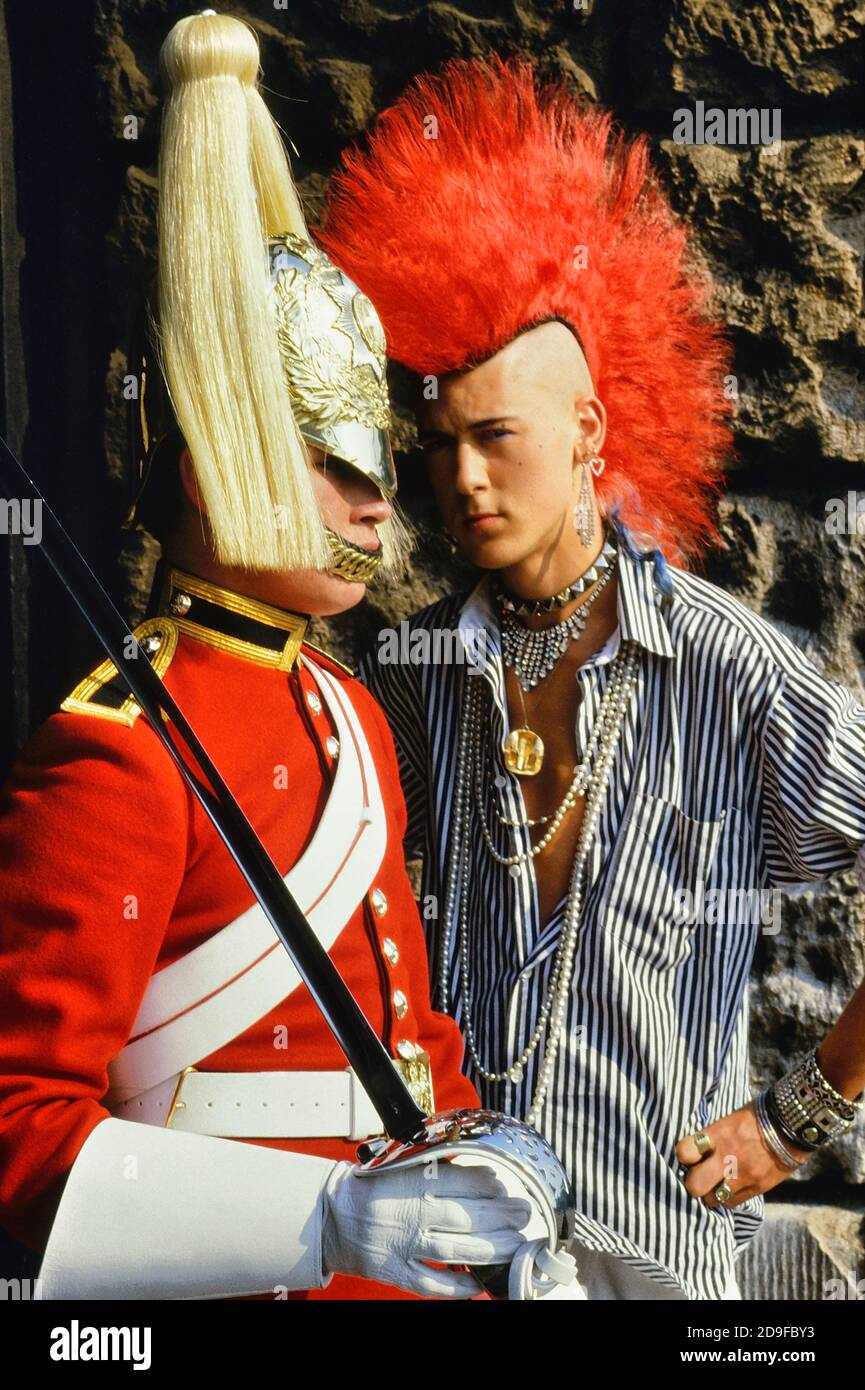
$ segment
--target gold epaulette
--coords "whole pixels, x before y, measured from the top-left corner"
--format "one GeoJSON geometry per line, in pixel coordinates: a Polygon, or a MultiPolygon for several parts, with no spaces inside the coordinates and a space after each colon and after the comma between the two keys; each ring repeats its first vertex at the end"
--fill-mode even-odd
{"type": "MultiPolygon", "coordinates": [[[[77,685],[60,705],[61,711],[80,713],[112,720],[132,727],[142,710],[112,662],[105,660],[77,685]]],[[[178,638],[178,629],[171,619],[162,616],[145,620],[134,629],[134,635],[144,655],[150,662],[157,675],[162,677],[168,668],[176,650],[178,638]]]]}

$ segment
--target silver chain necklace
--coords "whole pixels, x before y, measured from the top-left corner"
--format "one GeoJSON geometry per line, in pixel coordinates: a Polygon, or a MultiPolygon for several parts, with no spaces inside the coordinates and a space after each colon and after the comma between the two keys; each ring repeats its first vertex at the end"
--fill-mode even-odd
{"type": "MultiPolygon", "coordinates": [[[[506,1072],[490,1072],[480,1062],[472,1017],[472,995],[469,977],[468,922],[468,878],[466,870],[468,803],[471,786],[467,753],[479,744],[481,722],[479,681],[465,681],[458,751],[456,793],[453,805],[444,919],[439,960],[439,995],[442,1009],[447,1011],[449,988],[449,967],[457,893],[459,880],[459,914],[460,993],[466,1040],[472,1060],[480,1075],[489,1082],[521,1082],[526,1064],[538,1047],[549,1022],[550,1032],[527,1122],[537,1126],[552,1076],[566,1016],[582,907],[584,870],[597,826],[632,689],[638,674],[638,651],[635,645],[626,641],[615,658],[605,698],[609,695],[609,722],[600,737],[597,758],[587,785],[586,806],[568,891],[565,916],[546,995],[537,1024],[528,1044],[506,1072]]],[[[522,856],[498,857],[500,863],[511,857],[520,863],[530,856],[523,852],[522,856]]]]}
{"type": "Polygon", "coordinates": [[[613,576],[617,557],[614,553],[607,568],[587,599],[564,621],[542,629],[529,629],[508,609],[501,607],[502,656],[505,664],[513,669],[523,692],[533,689],[558,665],[571,641],[577,640],[585,629],[591,608],[613,576]]]}

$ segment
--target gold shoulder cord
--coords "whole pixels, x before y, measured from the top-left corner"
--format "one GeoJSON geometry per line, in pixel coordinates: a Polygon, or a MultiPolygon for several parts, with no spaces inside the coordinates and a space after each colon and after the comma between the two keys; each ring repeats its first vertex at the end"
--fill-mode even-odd
{"type": "MultiPolygon", "coordinates": [[[[118,676],[117,668],[109,660],[105,660],[77,685],[60,705],[62,712],[86,714],[120,723],[132,728],[142,709],[129,692],[119,705],[104,704],[95,698],[103,688],[118,676]]],[[[160,679],[168,669],[177,647],[178,629],[172,621],[164,616],[146,620],[134,629],[134,635],[151,660],[151,665],[160,679]]]]}

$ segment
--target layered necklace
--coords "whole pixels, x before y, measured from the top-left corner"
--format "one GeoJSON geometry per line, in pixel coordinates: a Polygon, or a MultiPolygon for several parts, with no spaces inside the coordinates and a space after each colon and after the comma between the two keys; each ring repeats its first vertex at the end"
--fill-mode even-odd
{"type": "Polygon", "coordinates": [[[638,647],[625,641],[610,666],[609,678],[586,749],[562,802],[550,819],[551,825],[537,845],[513,854],[502,854],[494,844],[485,812],[484,772],[488,773],[490,760],[481,747],[490,721],[484,717],[482,680],[465,680],[457,752],[455,797],[452,804],[451,839],[439,960],[439,995],[442,1009],[448,1010],[449,972],[455,920],[457,925],[463,1027],[468,1049],[479,1075],[489,1082],[520,1082],[549,1025],[549,1035],[526,1122],[537,1127],[552,1077],[567,1013],[583,901],[585,867],[592,846],[632,690],[638,675],[638,647]],[[521,866],[544,851],[579,796],[585,797],[585,808],[570,879],[564,919],[547,990],[534,1031],[525,1048],[505,1072],[486,1070],[479,1057],[474,1022],[468,934],[469,908],[467,854],[471,833],[469,810],[473,792],[483,841],[492,858],[517,878],[521,866]]]}
{"type": "Polygon", "coordinates": [[[585,629],[591,609],[613,576],[617,558],[616,548],[607,540],[599,557],[586,573],[550,600],[526,601],[518,611],[548,612],[547,604],[557,604],[564,593],[573,596],[573,591],[583,591],[591,581],[598,580],[589,595],[566,620],[546,628],[530,629],[515,616],[515,602],[499,588],[497,596],[501,612],[502,655],[505,665],[514,670],[522,709],[523,723],[508,734],[503,747],[505,766],[517,776],[536,776],[543,766],[545,748],[540,734],[529,726],[524,697],[525,692],[534,688],[557,667],[571,642],[578,639],[585,629]]]}

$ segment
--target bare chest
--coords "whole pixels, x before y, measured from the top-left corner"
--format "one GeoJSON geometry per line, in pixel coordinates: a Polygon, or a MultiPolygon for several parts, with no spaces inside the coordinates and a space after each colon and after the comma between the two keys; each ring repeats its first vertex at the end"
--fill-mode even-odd
{"type": "MultiPolygon", "coordinates": [[[[581,694],[572,662],[563,663],[542,687],[542,693],[527,692],[522,700],[513,671],[507,671],[507,690],[510,726],[512,730],[524,725],[540,736],[543,742],[543,762],[538,774],[519,778],[527,818],[536,823],[530,830],[532,844],[536,845],[550,829],[552,821],[571,785],[578,759],[575,729],[581,694]]],[[[541,926],[546,925],[568,888],[584,815],[584,799],[578,796],[573,807],[567,811],[551,841],[534,859],[541,926]]]]}

